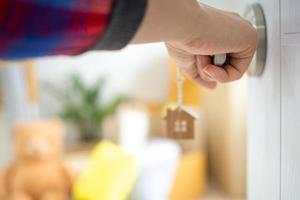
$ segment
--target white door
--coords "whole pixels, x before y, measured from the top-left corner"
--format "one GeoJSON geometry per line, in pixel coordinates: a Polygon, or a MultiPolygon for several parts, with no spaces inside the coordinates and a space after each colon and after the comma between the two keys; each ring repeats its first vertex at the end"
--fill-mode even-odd
{"type": "Polygon", "coordinates": [[[248,127],[248,200],[300,200],[300,0],[258,0],[264,10],[267,26],[268,44],[266,65],[262,77],[250,78],[249,84],[248,127]]]}
{"type": "Polygon", "coordinates": [[[281,89],[281,164],[281,199],[294,200],[300,200],[300,0],[281,0],[281,89]]]}

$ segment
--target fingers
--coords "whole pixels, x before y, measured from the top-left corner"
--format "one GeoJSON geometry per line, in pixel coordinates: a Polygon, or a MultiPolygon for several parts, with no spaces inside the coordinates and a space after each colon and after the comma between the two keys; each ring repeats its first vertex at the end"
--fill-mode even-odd
{"type": "Polygon", "coordinates": [[[202,69],[200,71],[200,65],[203,66],[210,63],[207,59],[208,58],[201,58],[198,62],[197,57],[199,56],[195,56],[191,54],[188,54],[171,46],[167,44],[167,48],[169,53],[173,58],[179,66],[183,66],[185,67],[185,71],[188,77],[189,78],[198,84],[210,89],[211,89],[215,88],[217,84],[215,81],[210,80],[209,81],[205,75],[204,77],[204,73],[202,69]]]}
{"type": "Polygon", "coordinates": [[[236,54],[229,55],[229,63],[222,67],[218,66],[212,64],[212,60],[211,56],[193,56],[181,54],[176,54],[173,50],[172,55],[177,59],[175,59],[180,66],[184,66],[186,73],[190,79],[199,84],[205,87],[212,89],[216,87],[218,82],[223,83],[238,80],[242,77],[245,72],[251,61],[252,56],[248,57],[244,57],[241,55],[236,54]]]}
{"type": "Polygon", "coordinates": [[[197,56],[197,63],[198,73],[203,80],[211,82],[220,82],[222,83],[237,80],[241,78],[243,74],[243,71],[241,71],[237,68],[229,64],[226,65],[221,67],[212,64],[212,58],[209,56],[197,56]]]}
{"type": "Polygon", "coordinates": [[[174,48],[170,48],[170,46],[168,46],[169,53],[175,60],[179,66],[184,66],[186,73],[190,79],[199,84],[205,87],[212,89],[216,87],[218,82],[223,83],[237,80],[241,78],[247,69],[252,59],[255,50],[246,50],[238,53],[234,53],[228,54],[228,64],[222,67],[218,66],[212,64],[212,60],[211,56],[203,55],[197,55],[189,54],[174,48]]]}
{"type": "Polygon", "coordinates": [[[203,67],[203,70],[206,75],[212,80],[214,80],[218,82],[223,82],[221,83],[228,82],[238,80],[241,78],[246,71],[250,63],[252,58],[252,54],[248,54],[242,53],[248,56],[244,56],[240,53],[238,54],[230,54],[229,57],[229,62],[225,66],[219,67],[212,64],[209,64],[203,67]]]}
{"type": "Polygon", "coordinates": [[[227,82],[234,81],[239,79],[242,77],[242,73],[232,66],[231,65],[227,65],[223,67],[219,67],[214,65],[207,65],[203,70],[211,79],[222,83],[227,82]]]}
{"type": "Polygon", "coordinates": [[[211,82],[214,81],[215,83],[215,80],[211,78],[211,77],[207,75],[203,69],[206,66],[212,63],[212,60],[210,56],[196,56],[196,64],[198,71],[198,72],[200,76],[203,80],[211,82]]]}
{"type": "Polygon", "coordinates": [[[216,81],[208,81],[203,79],[200,74],[198,68],[197,69],[196,63],[192,65],[188,65],[185,69],[187,76],[195,82],[205,87],[210,89],[214,89],[217,85],[216,81]]]}

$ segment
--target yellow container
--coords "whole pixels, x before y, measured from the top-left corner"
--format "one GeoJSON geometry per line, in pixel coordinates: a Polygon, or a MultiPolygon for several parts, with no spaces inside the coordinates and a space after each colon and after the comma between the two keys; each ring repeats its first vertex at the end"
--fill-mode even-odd
{"type": "Polygon", "coordinates": [[[103,141],[98,144],[92,152],[88,163],[85,169],[79,178],[76,182],[73,188],[73,196],[75,200],[124,200],[128,199],[131,191],[135,183],[137,175],[137,169],[135,161],[133,156],[124,151],[121,147],[113,144],[107,141],[103,141]]]}

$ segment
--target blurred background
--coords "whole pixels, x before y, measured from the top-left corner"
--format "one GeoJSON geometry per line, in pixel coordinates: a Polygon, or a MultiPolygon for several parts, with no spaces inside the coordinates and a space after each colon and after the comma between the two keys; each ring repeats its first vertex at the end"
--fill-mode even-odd
{"type": "MultiPolygon", "coordinates": [[[[168,55],[163,44],[159,44],[131,45],[121,51],[111,52],[90,52],[77,57],[52,57],[16,63],[1,63],[0,128],[0,171],[5,171],[6,167],[16,159],[15,146],[19,144],[15,135],[30,131],[24,140],[33,141],[44,132],[54,132],[60,135],[58,143],[63,143],[64,148],[60,155],[61,160],[72,177],[72,190],[71,195],[73,199],[96,200],[128,199],[141,200],[191,200],[198,199],[225,200],[246,199],[246,110],[247,78],[225,85],[219,85],[216,90],[207,90],[184,78],[184,105],[197,116],[195,123],[195,138],[191,140],[173,140],[166,137],[166,125],[164,119],[166,108],[177,106],[177,82],[176,65],[168,55]]],[[[204,3],[220,8],[241,13],[244,3],[240,0],[205,0],[204,3]]]]}

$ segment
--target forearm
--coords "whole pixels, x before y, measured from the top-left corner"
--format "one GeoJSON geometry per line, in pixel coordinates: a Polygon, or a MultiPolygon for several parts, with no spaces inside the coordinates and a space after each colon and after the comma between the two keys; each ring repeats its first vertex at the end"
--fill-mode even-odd
{"type": "Polygon", "coordinates": [[[61,1],[59,0],[48,1],[40,0],[0,0],[0,59],[24,59],[41,56],[66,54],[67,55],[76,55],[90,49],[93,45],[99,41],[107,28],[112,9],[113,0],[96,0],[84,3],[80,0],[61,1]]]}
{"type": "MultiPolygon", "coordinates": [[[[201,7],[199,5],[196,0],[148,0],[148,5],[143,22],[142,23],[131,43],[143,43],[165,41],[175,41],[184,39],[189,37],[189,36],[193,31],[193,27],[197,26],[204,21],[201,11],[201,7]]],[[[205,28],[203,26],[203,31],[205,28]]]]}
{"type": "Polygon", "coordinates": [[[99,0],[87,1],[83,5],[82,0],[72,0],[64,2],[59,0],[48,1],[40,0],[17,0],[13,1],[9,0],[0,0],[0,59],[8,60],[19,59],[26,59],[36,57],[54,55],[76,55],[89,50],[116,50],[125,47],[134,36],[144,16],[147,0],[99,0]]]}

